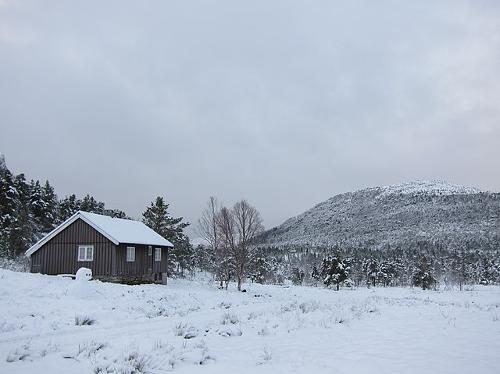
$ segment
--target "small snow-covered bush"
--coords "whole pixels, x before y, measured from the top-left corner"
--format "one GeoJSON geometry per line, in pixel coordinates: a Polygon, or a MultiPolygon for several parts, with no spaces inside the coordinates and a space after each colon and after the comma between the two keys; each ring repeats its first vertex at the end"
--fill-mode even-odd
{"type": "Polygon", "coordinates": [[[221,319],[221,324],[224,325],[232,324],[236,324],[239,322],[239,318],[236,314],[229,312],[225,312],[221,319]]]}
{"type": "Polygon", "coordinates": [[[132,373],[144,373],[148,372],[151,367],[152,360],[150,356],[145,354],[139,353],[138,351],[134,351],[125,356],[125,362],[129,368],[133,370],[129,371],[125,371],[132,373]]]}
{"type": "Polygon", "coordinates": [[[191,339],[197,336],[199,332],[196,328],[185,323],[180,322],[179,321],[174,328],[174,334],[177,336],[181,336],[185,338],[186,339],[191,339]]]}
{"type": "Polygon", "coordinates": [[[218,333],[220,336],[227,337],[242,336],[242,333],[241,329],[237,328],[226,327],[218,330],[218,333]]]}
{"type": "Polygon", "coordinates": [[[184,335],[184,339],[190,339],[195,338],[198,334],[198,330],[192,326],[188,328],[188,329],[184,335]]]}
{"type": "Polygon", "coordinates": [[[260,330],[257,331],[258,335],[262,336],[266,336],[270,334],[269,328],[267,326],[263,326],[260,330]]]}
{"type": "Polygon", "coordinates": [[[121,357],[110,360],[105,357],[101,357],[101,361],[94,363],[93,372],[96,374],[142,374],[151,373],[155,368],[152,362],[152,357],[146,354],[141,353],[136,350],[134,350],[121,356],[121,357]]]}
{"type": "Polygon", "coordinates": [[[89,358],[94,355],[99,351],[105,348],[106,347],[106,343],[93,341],[92,341],[87,342],[82,344],[79,344],[78,349],[76,356],[78,357],[82,357],[89,358]]]}
{"type": "Polygon", "coordinates": [[[29,272],[29,260],[27,257],[23,256],[18,256],[20,257],[12,258],[8,258],[0,257],[0,268],[17,272],[29,272]]]}
{"type": "Polygon", "coordinates": [[[174,328],[174,334],[177,336],[183,336],[186,332],[188,328],[187,324],[182,322],[180,322],[176,324],[174,328]]]}
{"type": "Polygon", "coordinates": [[[302,313],[307,313],[312,312],[318,309],[320,304],[314,301],[309,301],[311,302],[304,302],[298,305],[299,308],[302,313]]]}
{"type": "Polygon", "coordinates": [[[263,352],[260,357],[260,362],[259,360],[258,364],[264,364],[270,362],[272,359],[272,353],[269,347],[267,346],[266,345],[263,349],[263,352]]]}
{"type": "Polygon", "coordinates": [[[88,316],[75,316],[75,325],[80,326],[88,325],[92,325],[96,323],[96,320],[88,316]]]}
{"type": "Polygon", "coordinates": [[[29,342],[27,342],[19,346],[8,354],[6,360],[8,362],[23,361],[29,358],[32,354],[31,347],[29,342]]]}

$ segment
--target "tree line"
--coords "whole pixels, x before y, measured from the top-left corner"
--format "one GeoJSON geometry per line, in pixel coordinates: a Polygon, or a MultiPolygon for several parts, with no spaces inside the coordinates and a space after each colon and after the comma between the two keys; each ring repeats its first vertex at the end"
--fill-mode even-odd
{"type": "Polygon", "coordinates": [[[464,285],[481,284],[500,284],[500,255],[497,250],[486,251],[477,249],[473,242],[464,245],[460,250],[446,248],[438,243],[420,242],[416,247],[405,247],[399,246],[383,250],[360,246],[354,247],[337,245],[332,247],[311,246],[267,247],[259,249],[266,253],[266,263],[268,268],[278,270],[281,277],[268,273],[260,283],[282,282],[287,279],[296,284],[319,285],[332,286],[337,288],[341,285],[348,286],[384,286],[416,286],[426,289],[435,288],[439,285],[446,287],[459,287],[461,290],[464,285]]]}
{"type": "MultiPolygon", "coordinates": [[[[426,289],[435,287],[439,284],[462,287],[467,284],[500,284],[500,254],[497,249],[487,250],[471,239],[462,244],[460,248],[448,248],[444,243],[421,240],[417,240],[410,245],[387,246],[382,250],[373,248],[369,245],[336,244],[332,246],[291,245],[276,247],[259,245],[259,238],[265,232],[259,211],[246,200],[240,200],[230,207],[224,206],[214,197],[210,197],[197,225],[198,233],[206,243],[193,248],[184,230],[190,225],[181,217],[172,217],[169,208],[163,197],[157,197],[143,212],[141,221],[175,244],[168,257],[168,275],[184,275],[197,269],[211,272],[222,288],[227,288],[230,281],[235,281],[239,291],[245,279],[252,282],[279,284],[290,281],[296,284],[321,285],[338,288],[342,286],[418,286],[426,289]]],[[[104,202],[99,201],[89,194],[79,199],[74,193],[59,200],[50,183],[36,180],[27,181],[24,174],[13,175],[6,166],[4,161],[0,158],[0,257],[13,258],[21,254],[44,235],[79,210],[121,218],[129,218],[121,209],[107,209],[104,202]]]]}
{"type": "MultiPolygon", "coordinates": [[[[24,254],[27,249],[45,235],[78,211],[84,211],[119,218],[130,219],[125,212],[119,209],[108,209],[104,202],[96,200],[90,193],[79,199],[74,193],[59,200],[52,185],[47,181],[32,180],[28,181],[23,173],[15,175],[7,168],[4,158],[0,154],[0,257],[12,259],[24,254]]],[[[184,230],[189,224],[181,217],[175,218],[171,216],[168,210],[169,206],[162,197],[157,197],[145,210],[142,215],[142,221],[174,244],[174,248],[169,255],[169,273],[174,274],[181,274],[192,265],[193,249],[184,230]]]]}

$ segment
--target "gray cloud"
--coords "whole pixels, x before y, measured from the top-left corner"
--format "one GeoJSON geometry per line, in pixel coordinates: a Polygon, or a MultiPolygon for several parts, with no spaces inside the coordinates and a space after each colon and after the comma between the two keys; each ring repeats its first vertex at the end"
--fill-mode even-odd
{"type": "Polygon", "coordinates": [[[439,179],[499,191],[498,160],[500,156],[500,26],[500,8],[495,1],[425,1],[421,2],[323,1],[201,1],[101,2],[0,1],[0,151],[6,153],[10,168],[34,178],[48,178],[60,193],[89,193],[136,216],[156,194],[166,195],[174,211],[194,222],[211,193],[229,204],[243,196],[260,208],[268,228],[337,193],[369,186],[389,184],[415,179],[439,179]]]}

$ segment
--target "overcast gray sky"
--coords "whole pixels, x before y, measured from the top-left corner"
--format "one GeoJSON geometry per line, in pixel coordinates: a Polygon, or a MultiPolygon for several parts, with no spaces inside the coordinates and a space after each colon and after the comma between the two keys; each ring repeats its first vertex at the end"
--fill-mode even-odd
{"type": "Polygon", "coordinates": [[[154,196],[163,194],[171,204],[173,213],[194,222],[211,194],[228,204],[245,197],[260,210],[268,229],[335,194],[370,186],[391,184],[417,179],[439,179],[496,191],[500,190],[500,1],[350,1],[234,1],[80,1],[0,0],[0,152],[5,152],[8,166],[16,173],[25,172],[29,178],[49,179],[60,195],[89,193],[136,218],[154,196]]]}

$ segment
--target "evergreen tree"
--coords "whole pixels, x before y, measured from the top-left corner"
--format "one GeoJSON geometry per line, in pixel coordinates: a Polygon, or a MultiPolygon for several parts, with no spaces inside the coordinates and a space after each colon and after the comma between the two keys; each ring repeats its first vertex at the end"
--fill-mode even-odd
{"type": "Polygon", "coordinates": [[[104,214],[105,209],[105,205],[103,202],[99,202],[92,196],[88,194],[82,199],[80,206],[80,210],[87,212],[99,214],[104,214]]]}
{"type": "Polygon", "coordinates": [[[42,189],[40,184],[38,180],[37,181],[31,180],[30,185],[30,195],[29,204],[30,210],[33,216],[34,222],[36,226],[36,230],[40,237],[42,236],[43,232],[43,224],[45,208],[42,196],[42,189]]]}
{"type": "Polygon", "coordinates": [[[368,286],[372,285],[375,286],[376,284],[377,276],[379,271],[378,266],[379,268],[378,262],[376,259],[370,258],[364,262],[363,267],[364,271],[366,275],[367,284],[368,286]]]}
{"type": "Polygon", "coordinates": [[[324,284],[327,286],[334,284],[336,285],[336,289],[339,290],[340,284],[348,279],[349,275],[349,266],[347,261],[343,261],[336,257],[329,259],[325,259],[323,262],[322,274],[325,274],[324,280],[324,284]]]}
{"type": "Polygon", "coordinates": [[[292,269],[292,283],[295,285],[302,285],[305,275],[304,271],[296,267],[292,269]]]}
{"type": "Polygon", "coordinates": [[[71,194],[73,195],[67,196],[59,202],[59,212],[58,216],[61,221],[64,221],[70,217],[78,211],[81,210],[81,201],[77,198],[75,194],[71,194]]]}
{"type": "Polygon", "coordinates": [[[163,198],[159,196],[150,205],[143,214],[143,222],[149,227],[165,238],[172,242],[174,248],[170,251],[169,262],[170,271],[178,273],[182,275],[184,270],[190,268],[191,264],[192,247],[187,237],[184,233],[184,229],[190,224],[182,221],[184,217],[175,218],[171,217],[168,211],[169,204],[166,204],[163,198]]]}
{"type": "Polygon", "coordinates": [[[273,265],[270,260],[271,260],[263,251],[259,250],[255,252],[250,261],[249,264],[248,272],[252,281],[258,283],[263,284],[273,279],[273,265]]]}
{"type": "Polygon", "coordinates": [[[432,270],[430,266],[426,257],[422,255],[421,259],[413,276],[413,285],[421,287],[424,290],[431,288],[436,283],[436,279],[434,277],[431,273],[432,270]]]}
{"type": "Polygon", "coordinates": [[[0,155],[0,255],[12,257],[15,255],[13,248],[10,245],[12,228],[16,223],[16,216],[19,203],[19,198],[17,190],[15,188],[12,174],[6,167],[3,155],[0,155]]]}
{"type": "Polygon", "coordinates": [[[42,216],[40,220],[41,228],[44,233],[47,233],[51,231],[59,221],[58,208],[58,200],[53,188],[47,179],[44,185],[41,189],[42,211],[42,216]]]}
{"type": "Polygon", "coordinates": [[[319,281],[321,277],[321,275],[318,270],[318,268],[314,265],[311,273],[311,277],[313,280],[315,286],[317,286],[317,284],[319,281]]]}
{"type": "Polygon", "coordinates": [[[130,219],[126,214],[126,213],[118,209],[105,209],[103,214],[114,218],[129,219],[130,219]]]}

